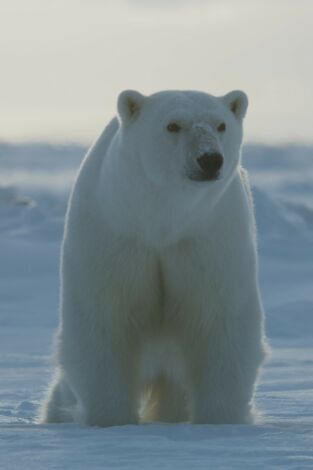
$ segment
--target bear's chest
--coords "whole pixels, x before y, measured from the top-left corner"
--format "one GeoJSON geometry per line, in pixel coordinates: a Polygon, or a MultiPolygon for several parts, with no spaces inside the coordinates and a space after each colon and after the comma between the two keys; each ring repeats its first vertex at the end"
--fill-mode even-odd
{"type": "Polygon", "coordinates": [[[156,328],[160,321],[162,309],[163,298],[162,285],[160,282],[160,269],[158,256],[156,254],[142,246],[130,243],[126,243],[117,247],[105,260],[103,264],[102,289],[104,304],[113,307],[108,310],[121,317],[121,321],[138,329],[147,328],[156,328]]]}
{"type": "Polygon", "coordinates": [[[125,244],[112,254],[111,258],[105,263],[107,267],[103,280],[103,291],[106,302],[113,306],[114,315],[119,315],[121,321],[129,328],[139,330],[148,330],[153,334],[161,329],[171,331],[178,324],[189,323],[192,317],[214,314],[224,306],[222,306],[225,295],[225,289],[229,289],[228,277],[229,269],[225,273],[225,262],[218,263],[214,254],[214,246],[207,245],[206,249],[183,242],[181,246],[169,249],[161,253],[155,252],[140,245],[125,244]]]}

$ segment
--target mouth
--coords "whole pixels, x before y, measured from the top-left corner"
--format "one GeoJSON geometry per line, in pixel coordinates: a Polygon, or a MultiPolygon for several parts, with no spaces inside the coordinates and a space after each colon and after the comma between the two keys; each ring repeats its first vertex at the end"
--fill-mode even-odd
{"type": "Polygon", "coordinates": [[[211,182],[216,181],[221,179],[221,176],[220,171],[213,172],[215,173],[210,174],[202,172],[198,172],[191,174],[188,175],[188,177],[191,181],[200,182],[211,182]]]}

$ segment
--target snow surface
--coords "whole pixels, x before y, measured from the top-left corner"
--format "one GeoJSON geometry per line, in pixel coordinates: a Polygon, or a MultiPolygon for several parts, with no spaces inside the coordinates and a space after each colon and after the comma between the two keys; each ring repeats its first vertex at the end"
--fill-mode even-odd
{"type": "Polygon", "coordinates": [[[244,148],[244,164],[248,168],[253,185],[259,233],[260,279],[267,316],[267,331],[272,348],[272,356],[264,368],[257,391],[257,402],[262,414],[261,423],[255,426],[228,425],[224,426],[180,424],[170,425],[161,424],[105,428],[86,428],[71,424],[39,426],[35,421],[37,407],[51,375],[52,367],[50,358],[53,332],[57,324],[59,248],[66,204],[70,186],[85,149],[78,146],[51,146],[43,144],[14,145],[0,144],[0,469],[7,469],[142,469],[203,469],[211,468],[292,469],[313,468],[313,170],[313,148],[300,146],[278,148],[250,145],[244,148]]]}

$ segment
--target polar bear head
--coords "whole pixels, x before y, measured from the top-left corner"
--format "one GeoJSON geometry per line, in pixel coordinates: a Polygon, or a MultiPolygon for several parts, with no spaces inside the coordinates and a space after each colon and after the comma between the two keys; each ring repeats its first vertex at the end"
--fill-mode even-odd
{"type": "Polygon", "coordinates": [[[239,162],[242,137],[242,122],[247,110],[248,100],[245,93],[237,90],[220,97],[216,97],[205,93],[194,91],[164,91],[146,97],[136,91],[126,90],[119,95],[118,102],[118,113],[120,124],[120,130],[122,145],[133,155],[126,157],[137,161],[146,178],[161,187],[179,185],[186,188],[207,188],[215,186],[224,186],[234,173],[239,162]]]}

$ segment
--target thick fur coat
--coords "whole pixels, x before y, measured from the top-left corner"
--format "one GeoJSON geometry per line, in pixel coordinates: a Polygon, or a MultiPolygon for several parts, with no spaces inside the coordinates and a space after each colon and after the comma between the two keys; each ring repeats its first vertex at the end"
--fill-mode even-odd
{"type": "Polygon", "coordinates": [[[264,358],[263,312],[258,286],[255,223],[248,178],[240,163],[242,125],[248,102],[244,92],[235,91],[219,98],[200,92],[166,91],[146,97],[135,91],[124,91],[118,98],[118,117],[112,120],[83,161],[69,202],[62,251],[61,276],[61,315],[56,344],[56,373],[41,409],[40,422],[76,422],[88,425],[109,426],[151,421],[207,423],[253,423],[255,416],[253,399],[258,370],[264,358]]]}

